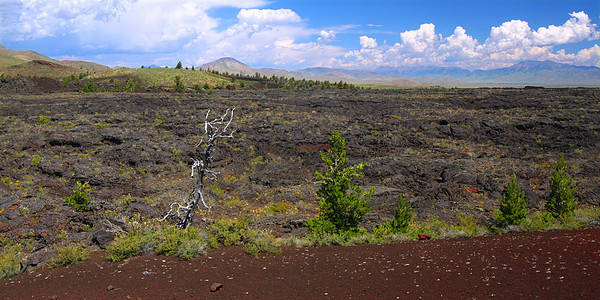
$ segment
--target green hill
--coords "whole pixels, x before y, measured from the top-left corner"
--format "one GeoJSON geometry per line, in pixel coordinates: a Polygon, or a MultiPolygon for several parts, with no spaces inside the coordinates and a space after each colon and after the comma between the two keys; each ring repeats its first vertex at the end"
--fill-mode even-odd
{"type": "Polygon", "coordinates": [[[175,77],[179,76],[183,85],[187,87],[192,87],[196,84],[202,85],[206,83],[212,86],[225,85],[229,82],[227,78],[210,73],[201,71],[195,71],[180,69],[169,69],[163,68],[141,69],[120,68],[103,71],[97,71],[88,77],[100,79],[105,78],[134,77],[139,79],[144,87],[170,87],[174,85],[175,77]]]}
{"type": "Polygon", "coordinates": [[[0,70],[7,67],[23,64],[28,62],[26,61],[21,59],[5,54],[0,54],[0,70]]]}
{"type": "Polygon", "coordinates": [[[84,72],[88,70],[108,70],[111,68],[110,67],[95,63],[91,62],[83,61],[79,61],[63,60],[58,62],[59,64],[70,67],[82,70],[84,72]]]}
{"type": "Polygon", "coordinates": [[[0,45],[0,55],[4,55],[13,57],[14,58],[28,62],[26,61],[42,60],[56,63],[57,61],[49,57],[43,55],[36,52],[27,50],[27,51],[16,50],[12,50],[0,45]]]}
{"type": "Polygon", "coordinates": [[[56,63],[40,60],[35,60],[33,61],[27,62],[20,64],[7,67],[0,69],[0,74],[12,76],[32,76],[39,77],[62,78],[71,75],[78,75],[83,72],[81,70],[61,65],[56,63]]]}

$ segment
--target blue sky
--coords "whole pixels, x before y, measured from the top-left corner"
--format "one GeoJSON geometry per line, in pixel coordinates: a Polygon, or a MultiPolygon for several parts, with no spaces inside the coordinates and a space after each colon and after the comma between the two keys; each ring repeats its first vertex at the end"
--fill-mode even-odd
{"type": "Polygon", "coordinates": [[[411,1],[307,0],[111,0],[64,1],[50,0],[1,0],[0,5],[0,45],[17,50],[33,50],[57,59],[86,60],[111,66],[174,65],[179,61],[189,66],[196,66],[228,55],[254,67],[272,67],[292,70],[315,66],[371,69],[383,66],[390,67],[424,65],[487,69],[508,66],[523,60],[550,60],[562,63],[600,67],[600,1],[506,0],[415,0],[411,1]]]}

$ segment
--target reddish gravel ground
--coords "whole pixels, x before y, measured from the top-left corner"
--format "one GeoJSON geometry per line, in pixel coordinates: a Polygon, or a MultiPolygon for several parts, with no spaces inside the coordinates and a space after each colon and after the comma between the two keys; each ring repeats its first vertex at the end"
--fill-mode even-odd
{"type": "Polygon", "coordinates": [[[281,253],[260,255],[256,257],[246,254],[241,247],[230,247],[212,251],[206,256],[189,261],[177,258],[151,255],[135,258],[119,263],[108,263],[103,252],[95,252],[89,260],[77,265],[56,269],[41,268],[28,273],[0,281],[0,297],[10,299],[36,298],[70,299],[161,298],[267,298],[290,299],[327,298],[386,298],[450,298],[455,299],[486,298],[598,299],[600,292],[600,228],[589,228],[580,230],[509,234],[477,237],[470,239],[455,239],[346,247],[301,248],[284,248],[281,253]],[[209,291],[214,283],[224,284],[216,293],[209,291]]]}

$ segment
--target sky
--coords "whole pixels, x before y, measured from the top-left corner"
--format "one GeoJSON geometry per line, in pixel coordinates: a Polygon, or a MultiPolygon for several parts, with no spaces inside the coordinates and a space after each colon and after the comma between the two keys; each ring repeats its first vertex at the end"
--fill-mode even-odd
{"type": "Polygon", "coordinates": [[[490,69],[504,67],[526,60],[547,60],[575,65],[600,67],[600,0],[414,0],[410,1],[354,0],[105,0],[0,0],[0,45],[15,50],[32,50],[59,60],[86,60],[109,66],[139,67],[143,65],[174,66],[179,60],[186,66],[197,66],[224,57],[232,57],[253,67],[269,67],[290,70],[312,67],[375,69],[380,67],[432,66],[490,69]]]}

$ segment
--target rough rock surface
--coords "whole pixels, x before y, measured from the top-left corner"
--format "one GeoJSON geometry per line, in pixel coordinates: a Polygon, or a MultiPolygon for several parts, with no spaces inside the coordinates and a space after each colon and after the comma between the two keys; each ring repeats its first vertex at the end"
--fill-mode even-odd
{"type": "Polygon", "coordinates": [[[212,94],[90,94],[0,95],[0,176],[7,185],[0,185],[0,234],[12,239],[26,238],[41,248],[56,242],[61,232],[67,232],[69,239],[100,247],[105,246],[119,227],[116,223],[135,216],[155,218],[163,215],[169,203],[186,197],[193,183],[190,177],[191,158],[197,157],[197,148],[207,109],[214,118],[232,106],[236,108],[233,126],[237,128],[234,139],[225,140],[215,152],[214,169],[221,172],[217,181],[209,183],[205,196],[214,206],[210,212],[201,211],[195,220],[213,220],[219,217],[250,213],[258,216],[255,226],[271,229],[276,236],[306,233],[303,221],[317,213],[315,191],[319,188],[313,174],[323,166],[318,152],[326,150],[330,131],[339,130],[346,141],[350,163],[366,162],[365,175],[358,183],[366,188],[375,187],[375,194],[370,203],[374,210],[365,219],[365,227],[369,228],[394,216],[399,193],[410,203],[421,221],[432,215],[453,223],[460,214],[474,215],[482,224],[490,221],[492,210],[497,210],[506,181],[513,173],[528,198],[528,208],[535,211],[544,203],[549,191],[550,167],[562,152],[573,169],[571,173],[580,187],[577,195],[580,204],[598,204],[600,191],[600,112],[599,89],[578,88],[558,89],[440,89],[432,88],[389,91],[217,91],[212,94]],[[90,212],[75,212],[63,203],[76,187],[76,181],[91,183],[90,212]],[[277,202],[287,203],[284,209],[270,210],[267,206],[277,202]]]}

